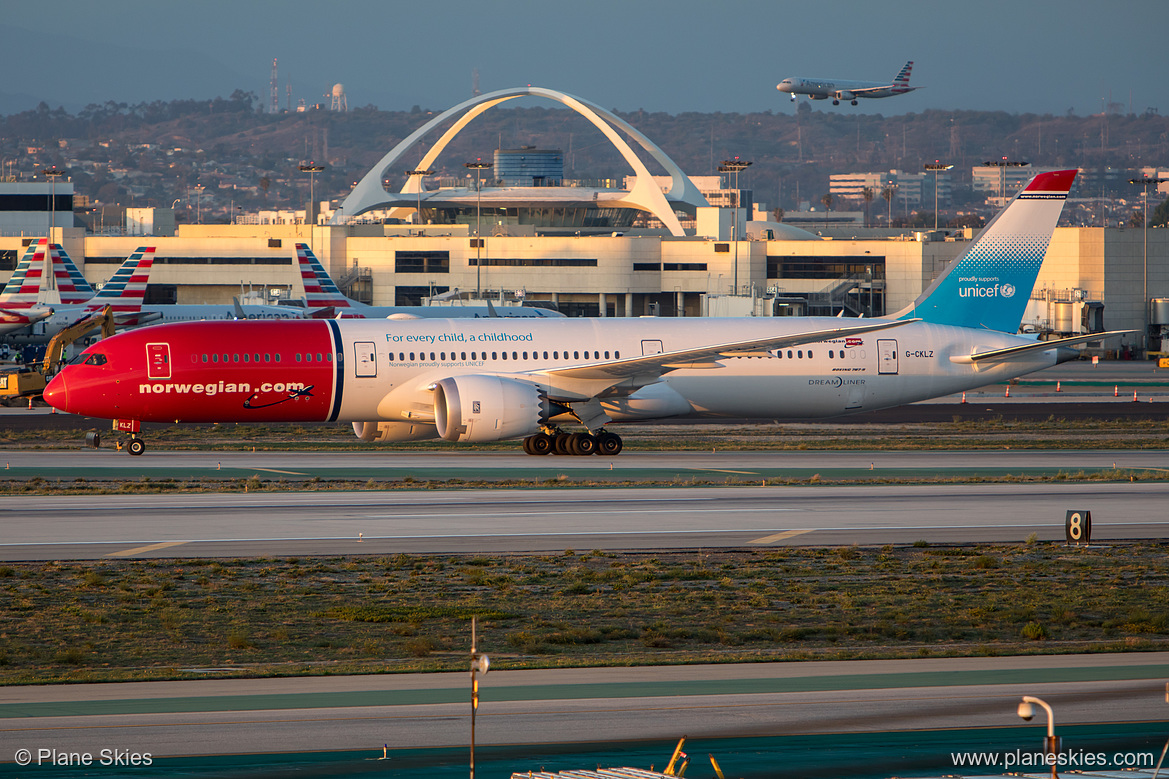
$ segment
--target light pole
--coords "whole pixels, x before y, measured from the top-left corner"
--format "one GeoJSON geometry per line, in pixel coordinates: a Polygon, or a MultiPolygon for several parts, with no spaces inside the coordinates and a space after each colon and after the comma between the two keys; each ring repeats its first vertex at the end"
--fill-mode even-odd
{"type": "Polygon", "coordinates": [[[950,164],[942,164],[937,160],[932,164],[924,164],[924,170],[935,172],[935,233],[938,229],[938,180],[940,172],[951,170],[954,166],[950,164]]]}
{"type": "Polygon", "coordinates": [[[1005,201],[1006,181],[1006,168],[1017,167],[1027,167],[1030,163],[1023,161],[1010,160],[1006,157],[1002,157],[1000,160],[986,161],[983,164],[984,167],[995,167],[999,168],[1000,199],[1005,201]]]}
{"type": "Polygon", "coordinates": [[[405,171],[408,176],[419,176],[417,194],[417,212],[418,224],[422,225],[421,196],[423,185],[423,178],[433,173],[433,169],[414,169],[405,171]]]}
{"type": "Polygon", "coordinates": [[[309,173],[310,177],[310,198],[306,215],[306,220],[310,225],[310,234],[309,243],[310,249],[313,249],[313,241],[315,222],[315,210],[314,206],[315,190],[315,175],[325,169],[324,165],[310,161],[306,163],[301,163],[298,167],[300,171],[309,173]]]}
{"type": "Polygon", "coordinates": [[[204,185],[196,185],[194,188],[197,194],[197,223],[200,224],[202,223],[201,216],[201,196],[204,189],[204,185]]]}
{"type": "Polygon", "coordinates": [[[1148,215],[1147,211],[1148,191],[1149,184],[1158,185],[1169,181],[1168,179],[1144,176],[1139,179],[1130,179],[1130,184],[1144,185],[1143,210],[1143,242],[1142,303],[1143,309],[1142,352],[1147,348],[1148,342],[1149,309],[1147,264],[1147,247],[1148,215]]]}
{"type": "Polygon", "coordinates": [[[471,658],[471,729],[470,752],[470,779],[475,779],[475,759],[474,755],[475,743],[475,717],[479,701],[477,673],[487,674],[490,664],[488,656],[477,651],[476,630],[476,619],[472,616],[472,635],[471,658]]]}
{"type": "Polygon", "coordinates": [[[735,177],[734,210],[733,214],[732,239],[734,246],[733,275],[734,285],[734,295],[738,294],[737,274],[738,268],[738,241],[737,228],[738,224],[737,215],[739,203],[739,173],[754,163],[750,161],[743,161],[736,157],[732,160],[724,160],[717,169],[721,173],[734,173],[735,177]]]}
{"type": "Polygon", "coordinates": [[[466,168],[475,170],[476,176],[477,205],[476,212],[476,266],[477,270],[476,277],[476,299],[481,299],[481,273],[482,261],[480,252],[483,246],[483,240],[481,236],[481,171],[492,166],[479,158],[475,161],[464,163],[466,168]]]}
{"type": "Polygon", "coordinates": [[[1058,755],[1060,751],[1060,744],[1054,733],[1054,716],[1051,706],[1041,699],[1031,696],[1024,696],[1017,708],[1017,715],[1026,721],[1030,721],[1034,715],[1033,704],[1042,707],[1047,715],[1047,736],[1045,740],[1044,753],[1054,755],[1051,762],[1052,779],[1058,779],[1056,767],[1058,762],[1058,755]]]}
{"type": "MultiPolygon", "coordinates": [[[[51,215],[51,223],[50,236],[55,229],[55,181],[65,173],[54,165],[41,171],[44,176],[50,180],[51,184],[50,209],[51,215]]],[[[50,241],[54,240],[51,236],[50,241]]]]}

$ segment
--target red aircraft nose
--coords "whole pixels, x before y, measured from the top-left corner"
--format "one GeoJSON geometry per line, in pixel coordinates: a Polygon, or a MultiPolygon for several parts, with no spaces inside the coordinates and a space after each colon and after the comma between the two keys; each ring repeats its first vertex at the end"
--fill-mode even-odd
{"type": "Polygon", "coordinates": [[[43,392],[43,397],[46,402],[53,407],[62,411],[68,411],[68,394],[64,375],[61,373],[52,379],[43,392]]]}

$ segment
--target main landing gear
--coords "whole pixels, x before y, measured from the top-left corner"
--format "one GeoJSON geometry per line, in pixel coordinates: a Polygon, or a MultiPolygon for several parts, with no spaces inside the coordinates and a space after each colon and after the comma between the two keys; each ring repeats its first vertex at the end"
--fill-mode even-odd
{"type": "Polygon", "coordinates": [[[523,450],[530,455],[545,455],[549,454],[583,456],[595,454],[605,456],[615,456],[622,451],[623,443],[620,436],[612,432],[602,431],[595,436],[587,432],[579,433],[565,433],[558,430],[540,432],[523,440],[523,450]]]}

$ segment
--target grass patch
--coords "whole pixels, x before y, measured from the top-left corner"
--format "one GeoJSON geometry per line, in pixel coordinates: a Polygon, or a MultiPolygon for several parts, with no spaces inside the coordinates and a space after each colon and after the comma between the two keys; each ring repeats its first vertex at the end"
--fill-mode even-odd
{"type": "Polygon", "coordinates": [[[234,669],[237,676],[409,671],[464,670],[472,615],[479,619],[480,646],[502,668],[1046,653],[1169,649],[1169,543],[1142,542],[1081,549],[1033,541],[1016,544],[807,548],[639,554],[432,555],[226,560],[143,560],[6,564],[0,580],[0,684],[190,678],[192,668],[234,669]]]}

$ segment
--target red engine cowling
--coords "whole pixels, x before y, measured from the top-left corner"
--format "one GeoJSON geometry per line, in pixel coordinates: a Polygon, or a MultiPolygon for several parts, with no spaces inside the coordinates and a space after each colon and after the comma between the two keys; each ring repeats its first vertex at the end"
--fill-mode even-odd
{"type": "Polygon", "coordinates": [[[511,379],[486,375],[465,375],[439,380],[434,387],[435,424],[439,435],[446,440],[461,442],[488,442],[523,437],[536,433],[549,416],[550,405],[536,386],[511,379]]]}

